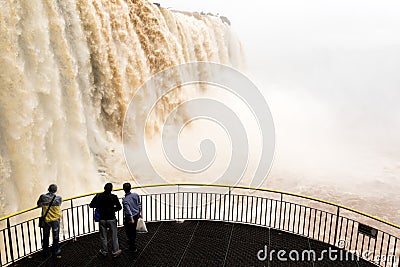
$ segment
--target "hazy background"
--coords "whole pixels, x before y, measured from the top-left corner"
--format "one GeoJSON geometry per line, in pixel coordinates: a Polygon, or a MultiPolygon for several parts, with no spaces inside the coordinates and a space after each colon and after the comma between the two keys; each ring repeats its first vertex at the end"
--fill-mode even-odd
{"type": "Polygon", "coordinates": [[[226,16],[230,19],[243,44],[247,58],[248,74],[264,94],[274,116],[277,138],[275,162],[265,186],[315,196],[355,207],[400,224],[399,200],[400,172],[400,3],[396,1],[364,1],[359,0],[311,1],[283,0],[253,1],[228,1],[204,0],[198,1],[176,0],[172,1],[159,1],[161,5],[172,9],[209,12],[226,16]]]}

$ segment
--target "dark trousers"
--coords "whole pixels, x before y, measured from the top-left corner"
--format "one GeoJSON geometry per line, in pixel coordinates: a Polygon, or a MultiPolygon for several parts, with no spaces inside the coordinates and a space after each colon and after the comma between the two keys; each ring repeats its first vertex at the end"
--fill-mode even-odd
{"type": "Polygon", "coordinates": [[[137,215],[133,217],[134,221],[134,223],[130,223],[130,220],[126,219],[124,220],[124,224],[125,230],[127,237],[129,246],[129,250],[135,250],[136,248],[136,228],[139,216],[140,215],[137,215]]]}
{"type": "Polygon", "coordinates": [[[53,243],[52,248],[52,253],[55,257],[56,256],[60,254],[59,249],[59,238],[60,224],[60,220],[58,220],[54,221],[46,222],[43,228],[43,251],[45,255],[49,255],[49,244],[50,230],[52,230],[53,243]]]}

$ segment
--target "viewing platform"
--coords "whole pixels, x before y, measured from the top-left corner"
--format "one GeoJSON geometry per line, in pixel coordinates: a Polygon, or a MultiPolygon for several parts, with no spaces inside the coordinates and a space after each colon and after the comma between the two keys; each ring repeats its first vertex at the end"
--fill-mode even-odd
{"type": "MultiPolygon", "coordinates": [[[[100,243],[98,224],[93,219],[93,211],[88,204],[95,193],[65,199],[62,205],[62,215],[60,235],[61,258],[44,257],[41,253],[41,230],[37,227],[40,211],[35,207],[0,218],[0,258],[1,266],[273,266],[382,266],[399,267],[400,259],[400,227],[396,225],[344,206],[305,196],[280,191],[236,186],[189,184],[166,184],[132,188],[141,195],[143,209],[142,215],[147,224],[148,233],[137,235],[138,252],[127,251],[127,241],[122,223],[122,212],[117,212],[119,242],[122,253],[119,257],[113,258],[110,253],[105,257],[99,253],[100,243]]],[[[122,191],[116,189],[115,193],[122,197],[122,191]]]]}
{"type": "MultiPolygon", "coordinates": [[[[16,266],[202,266],[206,267],[217,266],[325,266],[376,266],[362,259],[358,259],[348,254],[346,259],[346,252],[333,247],[330,248],[336,250],[337,260],[330,259],[328,254],[321,255],[323,250],[329,251],[329,246],[321,242],[269,228],[242,224],[205,221],[186,221],[182,222],[156,222],[147,224],[148,234],[138,234],[138,251],[134,253],[126,250],[117,258],[112,258],[110,249],[108,257],[102,256],[99,252],[100,239],[98,234],[93,234],[81,237],[74,241],[69,241],[62,243],[62,258],[58,259],[50,257],[44,259],[39,252],[18,262],[16,266]],[[281,261],[276,257],[279,250],[299,252],[299,258],[295,259],[295,252],[291,253],[294,258],[291,261],[288,254],[281,258],[288,261],[281,261]],[[312,259],[306,254],[301,258],[302,251],[315,251],[316,258],[312,259]],[[265,252],[277,251],[271,255],[272,261],[267,256],[264,260],[265,252]],[[340,261],[340,253],[344,257],[340,261]]],[[[119,230],[119,241],[122,250],[127,247],[124,230],[122,226],[119,230]]]]}

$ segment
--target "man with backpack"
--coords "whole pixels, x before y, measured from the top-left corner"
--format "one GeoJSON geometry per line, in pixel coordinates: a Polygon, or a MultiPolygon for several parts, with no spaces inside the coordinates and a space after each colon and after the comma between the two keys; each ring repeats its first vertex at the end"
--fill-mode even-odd
{"type": "Polygon", "coordinates": [[[53,243],[52,248],[52,254],[54,257],[61,258],[61,251],[59,248],[59,235],[60,229],[61,207],[62,200],[61,196],[56,196],[57,189],[58,189],[56,184],[51,184],[48,188],[48,193],[41,195],[37,201],[37,205],[42,208],[42,217],[41,219],[43,223],[41,226],[43,230],[43,239],[42,244],[44,257],[50,256],[49,245],[50,230],[52,230],[53,243]]]}

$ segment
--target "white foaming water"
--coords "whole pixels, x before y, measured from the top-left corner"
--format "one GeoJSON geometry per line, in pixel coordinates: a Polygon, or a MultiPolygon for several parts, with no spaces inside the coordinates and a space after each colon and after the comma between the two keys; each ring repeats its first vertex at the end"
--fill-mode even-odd
{"type": "MultiPolygon", "coordinates": [[[[184,12],[175,12],[159,8],[144,0],[47,1],[22,1],[0,1],[0,180],[1,213],[5,214],[35,205],[38,194],[45,191],[49,183],[58,183],[62,196],[71,196],[90,191],[100,190],[106,181],[113,181],[118,187],[123,181],[132,180],[125,164],[121,141],[122,125],[128,102],[142,83],[154,74],[171,66],[194,61],[210,61],[222,63],[241,69],[243,65],[242,47],[236,36],[220,18],[184,12]]],[[[277,150],[275,164],[265,186],[315,196],[357,208],[398,223],[400,216],[398,209],[399,169],[398,148],[383,148],[378,143],[375,150],[365,139],[370,136],[379,141],[379,133],[362,135],[362,131],[341,131],[353,123],[348,119],[339,124],[337,116],[346,116],[346,112],[331,113],[320,101],[313,101],[315,94],[303,95],[285,91],[289,88],[271,88],[265,93],[275,119],[277,132],[277,150]]],[[[221,140],[215,165],[205,177],[201,176],[195,182],[210,182],[223,171],[230,150],[222,149],[229,145],[224,132],[216,126],[201,122],[186,129],[181,145],[183,154],[192,160],[198,157],[197,145],[192,150],[193,141],[209,137],[199,131],[205,128],[215,141],[221,140]]],[[[193,95],[181,88],[162,100],[155,110],[157,114],[145,130],[153,136],[158,133],[167,114],[193,95]]],[[[155,138],[148,143],[159,169],[174,182],[185,180],[185,175],[169,167],[161,156],[159,139],[155,138]]],[[[144,92],[142,105],[135,107],[136,120],[144,120],[143,106],[152,104],[145,100],[161,95],[158,90],[144,92]]],[[[146,171],[138,168],[134,175],[141,178],[141,183],[152,183],[151,177],[146,177],[146,171]]],[[[251,176],[257,162],[251,158],[244,181],[251,176]]],[[[325,100],[333,105],[341,101],[325,100]]],[[[257,157],[257,148],[251,151],[257,157]]],[[[129,133],[135,136],[135,128],[129,133]]],[[[222,96],[213,92],[215,98],[222,96]]],[[[177,126],[181,120],[177,117],[177,126]]]]}
{"type": "MultiPolygon", "coordinates": [[[[64,196],[71,196],[86,192],[100,190],[106,181],[113,181],[118,187],[123,181],[131,180],[123,155],[121,138],[122,126],[127,104],[139,86],[152,75],[171,66],[193,61],[213,61],[241,68],[242,64],[242,52],[240,43],[227,24],[218,17],[170,11],[156,6],[144,0],[111,1],[107,0],[83,1],[38,1],[0,1],[0,30],[0,178],[1,214],[5,214],[33,206],[39,194],[46,190],[49,183],[59,184],[59,193],[64,196]]],[[[154,120],[149,127],[150,132],[157,132],[164,115],[169,112],[187,98],[187,93],[177,89],[169,98],[162,101],[159,118],[154,120]]],[[[137,119],[142,119],[142,108],[137,106],[137,119]]],[[[158,95],[159,91],[146,91],[147,95],[158,95]]],[[[152,105],[146,102],[147,96],[142,95],[143,105],[152,105]]]]}
{"type": "Polygon", "coordinates": [[[277,132],[276,157],[269,179],[266,184],[267,187],[285,190],[324,199],[360,210],[398,224],[400,223],[399,198],[400,181],[399,140],[394,138],[394,134],[399,132],[399,122],[388,120],[393,114],[385,114],[386,119],[379,116],[375,111],[382,109],[390,110],[391,106],[379,107],[372,105],[364,109],[360,109],[359,96],[351,95],[350,89],[346,93],[346,99],[320,99],[324,93],[313,92],[311,88],[294,90],[286,88],[276,88],[272,87],[265,93],[269,101],[276,125],[277,132]],[[347,101],[353,105],[344,105],[343,101],[347,101]]]}

